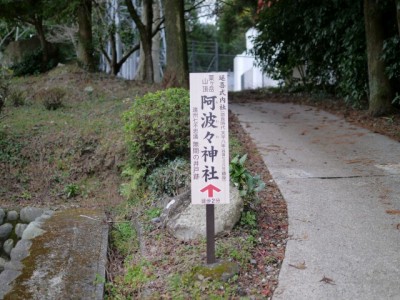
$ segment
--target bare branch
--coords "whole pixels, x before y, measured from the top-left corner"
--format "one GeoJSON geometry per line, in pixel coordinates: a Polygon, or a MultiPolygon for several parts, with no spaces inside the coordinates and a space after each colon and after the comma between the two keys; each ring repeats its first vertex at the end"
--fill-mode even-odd
{"type": "Polygon", "coordinates": [[[8,37],[12,35],[10,34],[13,34],[16,29],[15,27],[5,35],[4,38],[3,37],[0,41],[0,49],[1,47],[8,37]]]}
{"type": "Polygon", "coordinates": [[[102,54],[103,54],[107,61],[110,66],[111,64],[111,59],[107,53],[107,52],[103,47],[99,47],[101,48],[99,49],[102,54]]]}
{"type": "Polygon", "coordinates": [[[127,53],[126,52],[118,63],[118,65],[123,65],[125,62],[130,56],[131,54],[140,49],[140,43],[135,44],[127,53]]]}
{"type": "Polygon", "coordinates": [[[75,51],[77,48],[77,40],[76,36],[78,31],[78,27],[76,23],[71,25],[55,25],[50,29],[52,29],[47,38],[49,42],[58,43],[69,42],[69,41],[73,44],[75,51]]]}
{"type": "Polygon", "coordinates": [[[201,0],[201,1],[189,8],[184,10],[184,13],[186,13],[190,12],[199,8],[210,6],[209,4],[202,6],[201,5],[205,2],[207,1],[205,0],[201,0]]]}

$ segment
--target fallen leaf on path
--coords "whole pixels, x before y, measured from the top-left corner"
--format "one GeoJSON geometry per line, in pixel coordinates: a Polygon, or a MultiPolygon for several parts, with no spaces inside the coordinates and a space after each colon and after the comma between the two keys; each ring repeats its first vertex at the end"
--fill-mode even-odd
{"type": "Polygon", "coordinates": [[[293,267],[297,269],[302,270],[306,269],[306,265],[304,260],[303,262],[295,265],[291,264],[288,265],[292,267],[293,267]]]}
{"type": "Polygon", "coordinates": [[[335,285],[334,280],[325,276],[323,276],[323,278],[319,281],[322,282],[326,282],[324,283],[335,285]]]}
{"type": "Polygon", "coordinates": [[[345,160],[346,163],[349,164],[363,163],[367,164],[374,163],[374,160],[363,158],[358,158],[360,159],[345,160]]]}
{"type": "Polygon", "coordinates": [[[400,215],[400,210],[386,210],[386,213],[392,215],[400,215]]]}

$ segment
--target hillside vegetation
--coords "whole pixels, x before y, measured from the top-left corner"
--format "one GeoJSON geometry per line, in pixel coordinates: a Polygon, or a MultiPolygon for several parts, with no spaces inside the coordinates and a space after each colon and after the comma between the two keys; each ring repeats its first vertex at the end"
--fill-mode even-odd
{"type": "MultiPolygon", "coordinates": [[[[158,100],[157,106],[147,109],[150,100],[157,95],[147,93],[161,90],[160,86],[124,80],[102,74],[91,74],[69,65],[58,67],[42,75],[10,78],[7,82],[7,100],[0,114],[0,202],[4,208],[16,208],[29,205],[59,210],[72,207],[84,207],[102,209],[107,213],[110,230],[110,244],[107,275],[104,279],[107,299],[163,298],[234,297],[249,295],[270,296],[276,286],[279,270],[284,254],[284,246],[287,235],[286,205],[272,180],[256,150],[234,117],[230,116],[230,148],[232,156],[248,154],[246,166],[236,163],[237,170],[246,172],[246,178],[254,179],[251,174],[260,174],[262,181],[267,182],[267,189],[257,196],[247,189],[246,208],[239,223],[230,234],[216,239],[216,253],[218,258],[235,262],[240,266],[240,273],[227,282],[195,276],[197,268],[205,263],[206,245],[204,239],[182,243],[153,221],[162,213],[158,197],[164,197],[166,192],[175,195],[182,190],[175,185],[178,179],[186,188],[188,184],[188,162],[178,157],[174,160],[176,145],[168,143],[178,137],[183,132],[182,125],[172,127],[171,122],[163,121],[169,126],[161,126],[162,121],[154,113],[162,113],[172,109],[158,100]],[[156,169],[135,159],[141,153],[135,145],[146,142],[156,151],[162,150],[156,169]],[[149,122],[130,127],[135,118],[143,119],[145,115],[160,123],[156,126],[149,122]],[[157,137],[162,127],[171,128],[163,140],[157,137]],[[267,266],[269,271],[267,279],[263,271],[267,266]],[[152,135],[148,139],[137,134],[152,135]],[[126,138],[127,133],[132,135],[130,140],[126,138]],[[153,139],[162,142],[159,146],[153,139]]],[[[178,96],[187,91],[172,91],[173,95],[178,96]]],[[[173,102],[177,106],[181,99],[173,102]]],[[[186,119],[181,112],[180,118],[186,119]]]]}
{"type": "Polygon", "coordinates": [[[9,82],[7,102],[0,116],[0,201],[2,205],[12,207],[26,204],[53,207],[74,205],[100,207],[113,206],[122,200],[118,192],[120,181],[121,167],[125,159],[125,151],[121,116],[132,104],[135,98],[157,88],[131,81],[127,81],[101,74],[89,74],[73,66],[61,66],[43,75],[15,78],[9,82]],[[55,109],[50,106],[58,102],[60,107],[55,109]]]}

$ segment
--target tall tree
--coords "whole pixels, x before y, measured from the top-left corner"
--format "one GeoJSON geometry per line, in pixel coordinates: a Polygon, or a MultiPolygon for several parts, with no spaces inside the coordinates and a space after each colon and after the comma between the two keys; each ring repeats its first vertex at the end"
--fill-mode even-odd
{"type": "Polygon", "coordinates": [[[0,18],[14,22],[20,22],[26,24],[32,25],[35,29],[39,39],[42,51],[42,55],[43,64],[47,63],[49,59],[50,49],[50,43],[46,40],[44,24],[43,24],[45,15],[48,12],[45,1],[39,0],[28,0],[16,1],[0,0],[0,18]]]}
{"type": "MultiPolygon", "coordinates": [[[[132,18],[130,12],[126,16],[125,6],[121,5],[117,0],[112,2],[102,3],[101,4],[97,3],[94,10],[94,17],[96,20],[96,25],[95,36],[98,41],[99,50],[103,55],[109,67],[111,74],[116,75],[119,73],[123,65],[134,52],[140,49],[141,45],[140,32],[138,41],[136,37],[138,29],[132,29],[132,18]]],[[[153,30],[151,33],[151,37],[153,37],[159,32],[160,28],[163,23],[163,19],[157,18],[153,24],[153,30]]],[[[143,80],[145,75],[144,60],[145,55],[141,53],[141,62],[143,59],[143,72],[141,72],[141,77],[137,77],[136,79],[143,80]]],[[[138,11],[135,6],[133,10],[138,11]]],[[[147,23],[142,21],[142,25],[147,23]]]]}
{"type": "Polygon", "coordinates": [[[144,58],[144,71],[140,79],[148,83],[154,83],[154,74],[152,54],[152,48],[153,26],[153,0],[143,0],[143,19],[141,18],[136,9],[132,3],[132,0],[125,0],[125,3],[128,9],[129,14],[135,23],[138,29],[140,37],[141,45],[143,50],[144,58]],[[141,20],[145,20],[145,23],[141,20]]]}
{"type": "Polygon", "coordinates": [[[79,4],[77,8],[78,32],[77,55],[78,60],[84,68],[90,71],[94,71],[94,60],[93,53],[94,49],[93,47],[92,24],[92,0],[80,0],[79,4]]]}
{"type": "Polygon", "coordinates": [[[333,91],[339,95],[344,97],[349,104],[360,107],[365,103],[369,103],[369,111],[372,115],[377,116],[389,112],[392,107],[394,92],[393,85],[399,82],[400,76],[399,50],[400,40],[395,7],[399,0],[380,1],[372,0],[355,1],[347,0],[327,0],[320,2],[309,0],[298,1],[282,0],[265,1],[257,18],[257,28],[260,33],[255,44],[255,52],[263,65],[264,69],[281,79],[291,75],[295,66],[300,65],[306,65],[305,82],[310,89],[333,91]]]}
{"type": "Polygon", "coordinates": [[[3,47],[8,41],[13,40],[12,37],[13,35],[16,31],[17,27],[15,26],[8,26],[8,24],[7,23],[0,20],[0,52],[3,48],[3,47]]]}
{"type": "Polygon", "coordinates": [[[165,27],[167,50],[167,64],[163,82],[166,87],[182,87],[189,88],[187,47],[186,40],[185,22],[184,15],[184,0],[168,0],[168,5],[165,5],[164,9],[165,15],[165,27]]]}
{"type": "Polygon", "coordinates": [[[391,104],[393,97],[393,90],[389,79],[385,71],[385,63],[381,58],[383,49],[383,45],[385,37],[383,17],[383,12],[377,1],[373,0],[364,0],[364,16],[366,36],[368,67],[369,91],[369,111],[372,116],[379,116],[388,113],[392,109],[391,104]]]}
{"type": "Polygon", "coordinates": [[[400,35],[400,0],[395,0],[396,8],[397,21],[398,31],[400,35]]]}

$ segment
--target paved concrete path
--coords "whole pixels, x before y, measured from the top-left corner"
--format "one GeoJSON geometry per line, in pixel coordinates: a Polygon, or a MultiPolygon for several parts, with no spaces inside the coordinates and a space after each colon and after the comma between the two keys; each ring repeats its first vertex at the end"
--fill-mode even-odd
{"type": "Polygon", "coordinates": [[[107,260],[108,227],[105,222],[105,216],[103,212],[80,208],[56,212],[40,226],[46,232],[32,240],[21,240],[11,252],[12,261],[6,266],[5,271],[0,274],[0,299],[10,300],[14,299],[26,300],[85,299],[96,300],[103,299],[105,271],[107,260]]]}
{"type": "Polygon", "coordinates": [[[274,296],[275,300],[328,299],[400,299],[400,143],[350,124],[340,118],[314,108],[290,104],[255,103],[251,104],[233,104],[229,107],[239,118],[245,130],[250,134],[287,202],[289,219],[289,239],[279,279],[279,284],[274,296]],[[303,269],[292,266],[301,267],[302,263],[307,268],[303,269]]]}

